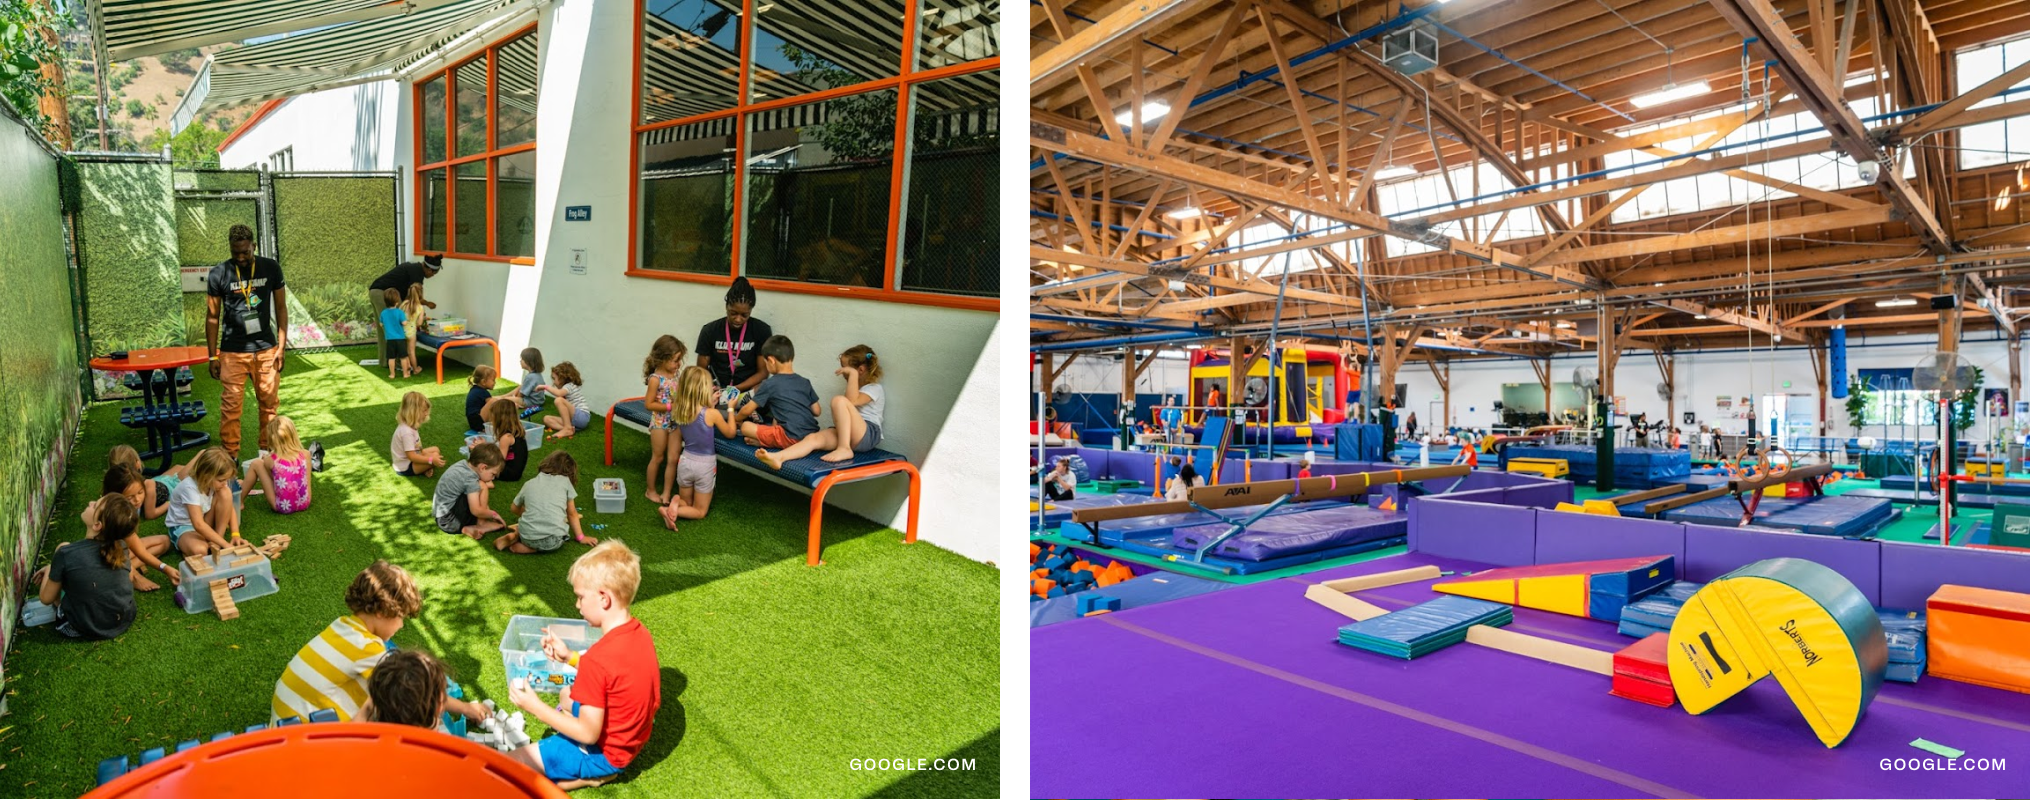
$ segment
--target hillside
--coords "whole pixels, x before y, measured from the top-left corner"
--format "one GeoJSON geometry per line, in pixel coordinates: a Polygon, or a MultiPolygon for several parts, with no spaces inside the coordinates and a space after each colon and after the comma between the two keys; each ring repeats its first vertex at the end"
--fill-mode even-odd
{"type": "MultiPolygon", "coordinates": [[[[238,46],[227,44],[129,60],[113,64],[108,73],[107,109],[113,126],[108,147],[120,151],[152,149],[148,144],[166,139],[171,116],[192,84],[205,55],[238,46]]],[[[72,124],[77,149],[98,149],[96,115],[97,89],[85,41],[69,42],[71,54],[66,83],[71,97],[72,124]]],[[[251,105],[210,111],[199,118],[201,123],[220,130],[230,130],[252,113],[251,105]]]]}

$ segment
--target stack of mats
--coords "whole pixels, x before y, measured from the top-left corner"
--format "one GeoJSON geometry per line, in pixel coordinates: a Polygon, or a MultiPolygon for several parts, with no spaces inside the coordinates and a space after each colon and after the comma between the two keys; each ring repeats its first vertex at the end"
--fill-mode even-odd
{"type": "Polygon", "coordinates": [[[1599,620],[1616,621],[1622,618],[1623,607],[1674,581],[1674,557],[1666,555],[1498,568],[1447,579],[1432,585],[1434,591],[1599,620]]]}
{"type": "Polygon", "coordinates": [[[1927,671],[1937,677],[2030,694],[2030,594],[1946,584],[1927,599],[1927,671]]]}
{"type": "Polygon", "coordinates": [[[1613,673],[1610,694],[1661,707],[1669,707],[1676,701],[1667,664],[1668,633],[1654,633],[1614,654],[1612,664],[1613,673]]]}
{"type": "MultiPolygon", "coordinates": [[[[1614,478],[1617,488],[1645,489],[1682,482],[1690,475],[1690,456],[1687,451],[1662,448],[1643,448],[1623,447],[1614,449],[1614,478]]],[[[1505,458],[1541,458],[1566,460],[1571,471],[1570,478],[1576,483],[1597,483],[1597,451],[1593,446],[1571,445],[1531,445],[1513,444],[1505,449],[1505,458]]]]}
{"type": "Polygon", "coordinates": [[[1668,633],[1684,602],[1690,599],[1704,584],[1686,581],[1677,581],[1623,606],[1617,630],[1623,635],[1641,638],[1657,633],[1668,633]]]}
{"type": "MultiPolygon", "coordinates": [[[[1895,518],[1893,506],[1888,500],[1850,495],[1797,498],[1764,497],[1758,504],[1752,524],[1761,527],[1857,539],[1866,538],[1895,518]]],[[[1721,497],[1666,511],[1662,517],[1664,521],[1735,527],[1739,525],[1742,515],[1740,502],[1730,497],[1721,497]]]]}
{"type": "Polygon", "coordinates": [[[1888,642],[1889,661],[1885,679],[1907,683],[1916,683],[1926,668],[1926,621],[1923,611],[1900,611],[1878,609],[1888,642]]]}
{"type": "Polygon", "coordinates": [[[1339,629],[1338,640],[1341,644],[1402,659],[1413,659],[1464,641],[1469,628],[1476,625],[1505,626],[1513,621],[1512,607],[1506,605],[1461,597],[1446,596],[1367,620],[1353,623],[1339,629]]]}

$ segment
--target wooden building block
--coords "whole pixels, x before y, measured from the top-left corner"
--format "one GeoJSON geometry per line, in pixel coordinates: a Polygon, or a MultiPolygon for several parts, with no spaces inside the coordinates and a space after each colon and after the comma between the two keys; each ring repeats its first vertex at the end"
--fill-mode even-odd
{"type": "Polygon", "coordinates": [[[1320,585],[1341,593],[1348,593],[1438,578],[1442,575],[1436,566],[1429,565],[1421,567],[1325,581],[1320,585]]]}
{"type": "Polygon", "coordinates": [[[1605,675],[1614,675],[1612,653],[1484,625],[1475,625],[1468,629],[1467,642],[1605,675]]]}

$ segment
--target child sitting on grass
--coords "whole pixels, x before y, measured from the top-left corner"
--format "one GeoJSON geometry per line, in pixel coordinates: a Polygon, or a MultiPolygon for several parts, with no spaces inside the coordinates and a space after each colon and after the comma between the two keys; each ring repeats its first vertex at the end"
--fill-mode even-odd
{"type": "MultiPolygon", "coordinates": [[[[162,587],[140,574],[143,564],[165,573],[173,586],[180,584],[180,574],[159,558],[173,547],[170,537],[163,535],[141,537],[138,532],[138,509],[149,491],[150,482],[143,479],[140,474],[125,464],[115,464],[106,472],[102,481],[102,496],[118,494],[126,498],[137,510],[136,532],[130,532],[123,539],[127,554],[126,563],[130,581],[136,590],[146,592],[154,591],[162,587]]],[[[89,531],[98,531],[101,526],[98,516],[101,502],[96,500],[88,505],[81,516],[89,531]]]]}
{"type": "Polygon", "coordinates": [[[538,388],[555,397],[559,415],[545,415],[543,422],[547,429],[555,431],[558,438],[570,438],[575,435],[576,431],[589,425],[590,413],[582,391],[582,376],[570,361],[558,363],[551,371],[552,382],[538,388]]]}
{"type": "Polygon", "coordinates": [[[494,444],[501,449],[505,463],[497,480],[517,483],[522,481],[529,457],[527,438],[512,402],[502,399],[488,404],[481,415],[494,431],[494,444]]]}
{"type": "Polygon", "coordinates": [[[850,461],[855,453],[872,451],[880,443],[885,402],[885,388],[878,384],[882,373],[878,358],[870,346],[862,344],[850,348],[839,356],[840,367],[834,372],[845,380],[844,392],[829,401],[835,426],[816,432],[773,454],[765,450],[756,450],[757,458],[773,469],[781,469],[782,464],[821,450],[830,450],[820,460],[834,463],[850,461]]]}
{"type": "Polygon", "coordinates": [[[518,417],[525,419],[539,412],[547,399],[547,395],[542,391],[544,372],[544,362],[540,350],[534,347],[524,348],[520,355],[520,362],[523,374],[518,390],[510,396],[518,408],[518,417]]]}
{"type": "Polygon", "coordinates": [[[446,705],[454,699],[447,695],[449,682],[448,669],[441,661],[426,653],[410,650],[396,650],[380,659],[367,683],[368,700],[361,708],[359,720],[434,729],[441,725],[446,705]]]}
{"type": "Polygon", "coordinates": [[[501,452],[496,444],[483,442],[473,446],[467,460],[452,465],[438,482],[433,496],[433,514],[441,530],[447,533],[462,534],[476,541],[487,533],[503,530],[514,530],[498,513],[490,508],[489,492],[504,462],[501,452]]]}
{"type": "Polygon", "coordinates": [[[401,292],[393,288],[382,289],[383,299],[387,306],[379,312],[379,321],[383,330],[383,358],[388,368],[388,378],[393,381],[400,372],[402,377],[408,377],[412,374],[406,365],[410,352],[407,314],[401,306],[403,300],[401,292]]]}
{"type": "Polygon", "coordinates": [[[583,653],[572,653],[555,635],[546,631],[541,647],[548,658],[577,667],[576,683],[563,691],[556,707],[549,706],[522,680],[511,684],[508,695],[515,704],[555,732],[510,754],[516,759],[540,771],[566,791],[605,783],[631,763],[648,741],[660,703],[660,666],[652,636],[629,612],[640,583],[640,557],[617,539],[609,539],[578,558],[568,573],[579,613],[586,622],[605,631],[602,637],[583,653]]]}
{"type": "Polygon", "coordinates": [[[496,549],[524,554],[552,552],[560,548],[568,533],[581,544],[593,546],[599,542],[583,533],[580,513],[575,505],[578,470],[573,458],[568,452],[558,451],[547,457],[539,468],[539,474],[527,482],[513,502],[512,510],[520,516],[517,530],[499,537],[494,543],[496,549]]]}
{"type": "MultiPolygon", "coordinates": [[[[342,722],[360,716],[364,702],[370,696],[369,677],[389,655],[389,639],[420,611],[421,594],[406,570],[379,559],[357,575],[345,591],[344,602],[350,613],[337,619],[298,650],[275,685],[271,701],[271,723],[295,716],[306,720],[315,711],[327,708],[337,713],[342,722]]],[[[435,693],[443,699],[442,709],[476,718],[489,716],[485,706],[448,697],[446,680],[440,676],[435,684],[435,693]]]]}
{"type": "Polygon", "coordinates": [[[122,542],[135,531],[139,513],[124,494],[105,494],[96,503],[95,521],[85,540],[58,545],[48,565],[31,577],[31,585],[39,585],[39,600],[57,611],[55,630],[66,637],[92,640],[116,638],[125,632],[138,617],[129,570],[123,560],[122,542]]]}
{"type": "Polygon", "coordinates": [[[420,427],[430,419],[431,406],[427,398],[419,392],[411,391],[404,395],[397,416],[398,423],[390,443],[394,470],[400,475],[427,477],[434,475],[436,467],[445,464],[438,447],[423,448],[421,444],[420,427]]]}
{"type": "Polygon", "coordinates": [[[179,483],[172,495],[170,508],[166,516],[170,539],[184,556],[207,555],[213,551],[245,543],[241,536],[239,515],[230,485],[234,469],[232,458],[223,448],[213,447],[202,451],[191,463],[190,478],[179,483]]]}
{"type": "Polygon", "coordinates": [[[819,411],[817,396],[809,380],[794,372],[794,346],[788,337],[775,335],[764,342],[760,349],[761,367],[769,375],[753,391],[747,403],[736,412],[734,422],[747,444],[773,449],[785,449],[818,431],[817,415],[819,411]],[[759,409],[765,409],[772,424],[758,424],[750,419],[759,409]]]}
{"type": "Polygon", "coordinates": [[[484,420],[482,413],[487,405],[493,398],[492,391],[497,382],[498,374],[491,366],[481,365],[476,367],[468,381],[470,387],[465,400],[465,417],[468,427],[468,431],[477,432],[484,430],[484,420]]]}
{"type": "MultiPolygon", "coordinates": [[[[169,470],[158,475],[150,481],[147,496],[137,507],[144,521],[162,518],[168,512],[170,496],[177,484],[188,477],[188,465],[173,465],[169,470]]],[[[124,443],[112,448],[109,454],[109,465],[127,465],[138,475],[146,476],[145,466],[134,448],[124,443]]]]}
{"type": "Polygon", "coordinates": [[[307,509],[311,501],[311,474],[309,453],[302,445],[293,421],[288,416],[277,416],[269,421],[269,438],[275,449],[247,462],[243,482],[248,488],[247,494],[264,493],[268,499],[272,510],[281,514],[290,514],[307,509]]]}

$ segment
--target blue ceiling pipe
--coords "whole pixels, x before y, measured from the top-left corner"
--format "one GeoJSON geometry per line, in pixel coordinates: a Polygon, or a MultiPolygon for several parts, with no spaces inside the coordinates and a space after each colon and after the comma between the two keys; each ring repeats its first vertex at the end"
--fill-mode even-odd
{"type": "Polygon", "coordinates": [[[1204,328],[1193,326],[1170,325],[1132,320],[1112,320],[1033,312],[1028,316],[1032,319],[1070,323],[1085,323],[1103,327],[1110,326],[1129,327],[1154,330],[1201,333],[1211,332],[1204,328]]]}
{"type": "Polygon", "coordinates": [[[1162,333],[1089,339],[1054,343],[1032,344],[1030,348],[1031,352],[1051,352],[1127,346],[1141,344],[1149,344],[1226,338],[1225,334],[1207,333],[1170,332],[1162,333]]]}

